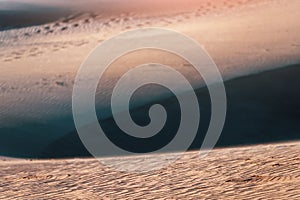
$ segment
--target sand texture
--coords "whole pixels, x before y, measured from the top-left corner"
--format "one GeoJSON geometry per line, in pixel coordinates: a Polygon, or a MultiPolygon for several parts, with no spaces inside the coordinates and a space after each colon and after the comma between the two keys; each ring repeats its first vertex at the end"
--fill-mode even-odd
{"type": "MultiPolygon", "coordinates": [[[[285,143],[274,145],[260,145],[249,147],[244,147],[214,150],[207,157],[200,159],[197,152],[190,152],[173,164],[158,171],[143,173],[144,174],[121,172],[107,168],[94,159],[80,159],[37,161],[6,161],[0,163],[0,199],[7,199],[296,199],[300,199],[300,160],[299,153],[300,143],[285,143]]],[[[158,155],[155,160],[151,160],[152,164],[168,157],[167,155],[158,155]]],[[[142,162],[136,158],[132,158],[132,165],[123,167],[135,167],[134,162],[142,162]]],[[[118,158],[119,165],[123,165],[122,158],[118,158]]]]}
{"type": "MultiPolygon", "coordinates": [[[[299,80],[300,70],[300,22],[300,0],[191,0],[174,2],[173,0],[129,0],[130,4],[120,0],[108,1],[90,0],[89,7],[84,0],[74,2],[55,0],[48,4],[44,1],[28,0],[25,7],[31,11],[19,12],[17,4],[0,4],[0,199],[214,199],[300,199],[300,142],[295,141],[300,139],[300,104],[299,80]],[[101,165],[96,159],[79,157],[89,155],[78,138],[72,115],[72,91],[76,74],[82,62],[99,43],[121,32],[144,27],[159,27],[175,30],[187,35],[201,44],[216,63],[225,82],[228,104],[228,112],[223,132],[218,143],[218,148],[214,150],[206,157],[200,159],[197,151],[189,151],[177,162],[157,171],[138,173],[123,172],[101,165]],[[45,18],[36,18],[43,12],[45,18]],[[11,8],[14,12],[1,12],[11,8]],[[31,7],[39,2],[38,7],[31,7]]],[[[203,114],[199,133],[191,147],[197,150],[209,123],[210,110],[209,97],[202,78],[196,74],[191,64],[179,57],[163,52],[145,50],[128,54],[115,61],[106,72],[99,84],[101,87],[96,95],[96,110],[103,113],[109,106],[109,94],[121,75],[135,66],[146,63],[155,62],[172,66],[187,78],[195,90],[203,114]]],[[[171,154],[163,153],[154,156],[149,160],[145,157],[113,157],[102,159],[114,161],[118,168],[138,170],[136,163],[145,162],[144,168],[152,168],[161,161],[168,161],[171,154]]],[[[139,94],[148,101],[143,101],[138,98],[134,101],[132,115],[142,121],[149,107],[159,92],[151,87],[151,92],[143,91],[139,94]]],[[[170,106],[170,110],[175,112],[174,97],[159,99],[160,103],[170,106]]],[[[118,135],[117,129],[110,124],[112,117],[107,114],[103,124],[111,129],[112,135],[118,135]]],[[[152,36],[146,33],[137,36],[151,41],[152,36]]],[[[124,141],[125,145],[132,146],[130,142],[117,137],[117,140],[124,141]]],[[[107,49],[108,55],[113,50],[107,49]]],[[[169,131],[175,126],[169,126],[169,131]]]]}

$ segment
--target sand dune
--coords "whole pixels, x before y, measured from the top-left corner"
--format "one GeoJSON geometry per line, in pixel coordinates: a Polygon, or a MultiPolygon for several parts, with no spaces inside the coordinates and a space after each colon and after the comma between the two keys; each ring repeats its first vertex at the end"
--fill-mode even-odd
{"type": "MultiPolygon", "coordinates": [[[[300,183],[299,154],[300,142],[271,145],[262,145],[239,148],[219,149],[212,151],[208,157],[200,159],[197,152],[190,152],[175,163],[161,170],[144,173],[133,173],[121,172],[107,168],[94,159],[82,159],[34,161],[6,161],[0,163],[0,199],[22,199],[26,198],[35,199],[295,199],[299,199],[300,183]]],[[[130,158],[116,158],[120,166],[135,168],[134,162],[142,162],[137,158],[131,158],[132,164],[126,166],[123,161],[130,158]]],[[[163,154],[151,159],[151,165],[169,157],[163,154]]]]}
{"type": "MultiPolygon", "coordinates": [[[[5,75],[0,77],[0,113],[1,151],[3,155],[18,156],[39,156],[51,144],[74,130],[71,108],[71,101],[72,89],[76,73],[82,61],[97,44],[107,38],[122,31],[143,27],[153,26],[173,29],[183,33],[195,39],[205,47],[217,64],[225,80],[299,63],[299,43],[299,30],[298,13],[299,1],[295,0],[287,2],[283,0],[267,1],[217,1],[213,3],[206,1],[194,1],[190,6],[179,6],[171,11],[167,10],[162,14],[150,11],[143,14],[122,11],[105,16],[93,11],[76,13],[47,24],[3,31],[0,32],[0,50],[1,74],[5,75]],[[178,12],[182,8],[182,12],[178,12]]],[[[122,73],[136,65],[147,62],[157,62],[172,66],[187,77],[195,88],[201,88],[204,84],[200,76],[196,76],[192,67],[183,60],[171,55],[148,51],[126,56],[113,64],[97,96],[97,109],[100,111],[107,108],[107,95],[122,73]]],[[[296,87],[290,95],[297,97],[298,92],[296,87]]],[[[250,102],[249,107],[254,106],[250,102]]],[[[145,39],[150,36],[144,35],[145,39]]]]}
{"type": "MultiPolygon", "coordinates": [[[[131,0],[127,1],[117,0],[108,1],[96,0],[82,1],[63,1],[21,0],[9,5],[6,0],[0,2],[0,167],[0,199],[300,199],[299,142],[282,143],[283,141],[300,140],[299,127],[300,42],[299,0],[190,0],[184,1],[162,0],[131,0]],[[187,152],[176,162],[162,169],[145,173],[133,173],[121,172],[102,165],[94,158],[76,158],[89,155],[78,138],[73,121],[71,106],[72,90],[76,74],[82,62],[95,47],[100,42],[120,32],[143,27],[159,27],[172,29],[190,36],[204,46],[207,51],[217,64],[224,79],[228,100],[228,114],[224,129],[217,147],[206,157],[200,159],[196,151],[187,152]],[[38,158],[48,158],[43,160],[12,159],[11,157],[38,158]],[[39,17],[41,8],[45,17],[39,17]],[[52,10],[61,11],[54,15],[52,10]],[[24,15],[24,9],[31,12],[24,15]],[[276,144],[260,144],[280,142],[276,144]],[[62,157],[74,157],[68,159],[62,157]]],[[[147,50],[126,55],[114,62],[101,81],[99,90],[96,95],[96,106],[97,112],[107,113],[101,125],[110,131],[110,137],[131,151],[142,152],[154,146],[148,144],[132,142],[124,138],[113,123],[109,109],[109,95],[119,77],[134,66],[148,62],[156,62],[171,66],[188,78],[195,90],[199,101],[201,112],[200,128],[191,149],[199,148],[208,125],[210,114],[210,99],[202,77],[195,74],[193,67],[183,59],[164,52],[147,50]]],[[[178,121],[178,105],[174,97],[163,94],[163,98],[153,98],[154,94],[161,95],[161,89],[153,87],[141,92],[132,105],[132,116],[140,124],[148,123],[148,119],[145,114],[152,103],[162,103],[171,113],[166,125],[167,134],[151,142],[157,146],[167,143],[171,137],[178,121]]],[[[114,161],[117,168],[129,169],[139,171],[137,163],[144,162],[143,168],[151,169],[162,161],[167,161],[175,153],[164,153],[154,156],[101,158],[105,161],[114,161]]],[[[146,40],[151,40],[151,35],[138,35],[146,40]]]]}

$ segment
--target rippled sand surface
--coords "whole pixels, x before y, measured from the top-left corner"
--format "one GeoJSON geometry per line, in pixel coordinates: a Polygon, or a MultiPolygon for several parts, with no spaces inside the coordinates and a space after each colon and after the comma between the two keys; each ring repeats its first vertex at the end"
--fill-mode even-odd
{"type": "MultiPolygon", "coordinates": [[[[142,173],[136,173],[120,172],[102,165],[96,159],[38,160],[21,160],[1,161],[0,166],[0,199],[7,199],[126,199],[251,199],[300,199],[300,142],[288,143],[266,145],[262,145],[213,150],[207,157],[200,159],[199,152],[188,152],[179,160],[167,167],[157,171],[142,173]]],[[[136,162],[145,162],[145,165],[152,165],[168,158],[168,154],[162,154],[150,160],[139,158],[116,158],[120,166],[134,168],[136,162]]]]}

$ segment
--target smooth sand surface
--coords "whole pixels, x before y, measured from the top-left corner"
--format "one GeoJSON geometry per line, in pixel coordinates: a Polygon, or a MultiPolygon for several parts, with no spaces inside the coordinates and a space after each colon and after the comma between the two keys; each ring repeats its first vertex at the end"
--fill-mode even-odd
{"type": "MultiPolygon", "coordinates": [[[[158,171],[154,171],[141,174],[115,171],[104,166],[94,159],[80,159],[35,161],[10,161],[0,162],[0,199],[7,199],[291,199],[295,200],[300,198],[300,159],[299,154],[300,142],[271,145],[261,145],[246,147],[213,150],[207,157],[200,159],[197,152],[186,153],[181,159],[169,166],[158,171]]],[[[134,162],[142,162],[137,158],[117,158],[120,166],[124,167],[135,168],[134,162]],[[125,165],[123,161],[127,159],[132,159],[131,164],[125,165]]],[[[148,165],[154,164],[168,158],[167,154],[162,154],[150,159],[148,165]]],[[[145,158],[141,161],[148,162],[145,158]]]]}
{"type": "MultiPolygon", "coordinates": [[[[299,108],[300,96],[299,88],[300,82],[299,76],[300,74],[300,69],[299,65],[293,65],[256,74],[229,80],[225,82],[225,86],[227,94],[227,107],[226,120],[220,137],[216,146],[219,147],[255,144],[270,143],[300,139],[300,128],[299,124],[300,112],[299,108]]],[[[176,96],[156,101],[152,100],[151,102],[136,109],[131,109],[131,115],[137,124],[146,124],[150,122],[147,114],[150,106],[154,104],[159,104],[163,105],[167,112],[172,114],[167,119],[164,127],[155,137],[148,140],[140,140],[130,137],[122,132],[115,123],[112,117],[99,121],[108,138],[113,141],[121,147],[132,152],[147,152],[155,150],[168,144],[177,132],[177,126],[180,122],[181,113],[176,96]]],[[[82,144],[75,129],[63,137],[58,139],[45,148],[40,156],[45,158],[62,157],[87,156],[90,155],[82,144]]],[[[198,133],[189,149],[199,149],[207,132],[211,113],[210,97],[207,88],[201,88],[196,91],[200,109],[200,120],[198,133]]],[[[178,148],[173,151],[182,151],[178,148]]],[[[108,151],[107,155],[110,155],[108,151]]]]}
{"type": "MultiPolygon", "coordinates": [[[[62,18],[57,21],[42,25],[4,31],[0,31],[0,68],[1,72],[0,81],[0,129],[2,138],[1,151],[6,156],[40,156],[50,144],[73,131],[74,127],[71,108],[71,99],[74,80],[78,68],[94,47],[100,42],[120,32],[141,27],[160,27],[173,29],[183,33],[193,38],[203,45],[216,63],[225,80],[299,63],[300,54],[299,21],[300,15],[298,11],[299,1],[295,0],[266,0],[262,1],[248,0],[238,0],[234,1],[220,0],[213,2],[205,0],[201,1],[193,1],[189,4],[179,1],[178,6],[172,5],[172,10],[168,9],[168,3],[162,4],[161,8],[142,12],[144,8],[150,8],[151,0],[142,5],[140,10],[133,6],[116,8],[116,4],[112,3],[108,6],[114,8],[115,12],[108,11],[104,14],[94,9],[90,12],[78,13],[62,18]]],[[[204,84],[200,76],[195,76],[195,72],[192,67],[182,59],[164,53],[143,51],[138,53],[125,56],[116,61],[108,71],[101,85],[102,90],[98,92],[96,106],[100,112],[108,107],[106,99],[119,76],[132,67],[147,62],[156,62],[172,66],[186,76],[195,88],[201,88],[204,84]]],[[[151,37],[146,34],[140,36],[150,41],[151,37]]]]}

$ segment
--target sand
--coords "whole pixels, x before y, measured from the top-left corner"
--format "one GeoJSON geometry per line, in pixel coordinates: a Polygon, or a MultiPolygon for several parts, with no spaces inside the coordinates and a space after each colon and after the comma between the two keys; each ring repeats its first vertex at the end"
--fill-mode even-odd
{"type": "MultiPolygon", "coordinates": [[[[289,143],[220,149],[213,150],[208,157],[200,159],[197,152],[190,152],[175,163],[161,170],[141,174],[116,171],[105,167],[96,160],[92,159],[81,159],[33,161],[6,161],[0,163],[0,199],[7,199],[296,199],[300,199],[300,159],[299,154],[300,142],[295,143],[289,143]]],[[[138,158],[132,158],[132,165],[125,166],[123,160],[129,158],[118,158],[119,164],[125,167],[135,167],[133,162],[138,162],[138,158]]],[[[156,160],[151,159],[151,164],[167,158],[167,155],[156,156],[156,160]]]]}
{"type": "MultiPolygon", "coordinates": [[[[123,7],[109,15],[110,11],[102,12],[95,10],[82,13],[75,13],[57,21],[46,24],[24,28],[0,31],[0,66],[1,70],[0,85],[0,119],[2,139],[0,147],[3,154],[8,156],[37,157],[41,155],[50,144],[69,133],[75,131],[71,108],[71,96],[76,72],[83,61],[98,43],[120,32],[141,27],[160,27],[173,29],[183,33],[193,38],[203,45],[216,63],[225,80],[299,63],[300,53],[299,28],[298,13],[299,1],[295,0],[291,1],[280,0],[270,1],[224,1],[220,0],[213,3],[206,1],[194,1],[190,4],[179,3],[177,7],[169,10],[167,3],[155,12],[151,10],[142,13],[134,8],[123,7]]],[[[204,84],[200,76],[195,76],[195,70],[182,59],[159,52],[146,52],[124,56],[114,63],[108,72],[99,92],[96,107],[100,111],[108,107],[107,100],[107,94],[121,74],[133,66],[147,62],[157,62],[172,66],[186,76],[195,88],[201,88],[204,84]]],[[[147,2],[141,8],[147,8],[151,2],[147,2]]],[[[141,35],[147,39],[152,39],[145,35],[141,35]]],[[[114,7],[113,3],[108,7],[114,7]]]]}
{"type": "MultiPolygon", "coordinates": [[[[104,2],[94,1],[87,8],[81,0],[77,4],[54,1],[50,4],[39,1],[28,1],[29,7],[36,5],[43,7],[62,8],[62,12],[58,16],[50,12],[46,19],[34,21],[34,26],[16,15],[12,24],[1,24],[0,41],[0,156],[8,156],[0,158],[0,199],[7,199],[77,199],[134,199],[157,199],[161,198],[180,199],[300,199],[299,184],[299,142],[258,145],[264,143],[299,140],[299,89],[300,37],[300,17],[298,0],[218,0],[214,1],[202,0],[179,1],[175,4],[169,1],[143,1],[131,0],[130,5],[114,1],[104,2]],[[72,91],[76,73],[83,61],[96,46],[100,42],[120,32],[137,28],[152,26],[173,29],[193,38],[201,44],[215,61],[224,79],[228,95],[229,116],[219,142],[219,146],[234,146],[256,144],[248,147],[242,147],[215,149],[207,158],[199,159],[197,152],[189,152],[178,162],[162,170],[143,174],[127,173],[106,168],[91,158],[31,160],[13,159],[9,157],[39,158],[43,157],[52,158],[87,156],[78,140],[72,117],[71,103],[72,91]]],[[[158,62],[174,67],[187,77],[195,88],[199,99],[207,96],[202,78],[194,75],[193,67],[182,59],[169,54],[155,51],[144,51],[127,55],[114,62],[107,73],[97,94],[96,108],[100,112],[108,108],[107,95],[122,73],[136,65],[148,62],[158,62]]],[[[137,101],[135,109],[137,116],[147,108],[147,102],[137,101]]],[[[125,163],[121,159],[131,159],[133,164],[125,167],[134,168],[134,163],[139,161],[139,157],[125,158],[114,158],[120,166],[125,163]]],[[[167,159],[168,154],[162,154],[147,163],[150,167],[161,159],[167,159]]],[[[172,106],[173,98],[165,98],[161,101],[172,106]]],[[[206,99],[203,103],[204,115],[209,105],[206,99]]],[[[140,36],[150,41],[151,37],[146,34],[140,36]]],[[[33,11],[33,16],[29,16],[29,22],[36,16],[33,11]]],[[[194,148],[199,144],[197,139],[194,148]]],[[[108,115],[106,121],[112,119],[108,115]]]]}
{"type": "MultiPolygon", "coordinates": [[[[299,77],[300,71],[299,65],[293,65],[243,77],[232,79],[225,82],[226,93],[228,102],[227,106],[226,121],[216,147],[227,147],[231,146],[280,142],[292,140],[299,140],[299,135],[300,129],[299,122],[300,112],[299,108],[300,96],[299,89],[297,88],[300,83],[299,77]]],[[[106,134],[112,140],[124,148],[134,152],[147,152],[151,149],[166,145],[177,131],[176,125],[179,124],[180,114],[180,109],[175,96],[156,101],[152,100],[151,102],[136,109],[131,109],[131,116],[137,123],[144,124],[148,123],[147,114],[150,106],[156,103],[163,105],[171,115],[169,115],[163,130],[159,133],[161,135],[148,141],[137,141],[124,135],[122,131],[116,126],[112,117],[107,118],[100,123],[106,134]]],[[[56,140],[44,149],[40,157],[46,158],[61,157],[90,156],[81,142],[76,131],[72,131],[63,137],[56,140]]],[[[200,123],[198,131],[193,143],[189,149],[199,149],[207,132],[210,116],[210,98],[207,88],[201,88],[196,91],[200,109],[200,123]]],[[[143,92],[143,96],[148,96],[143,92]]],[[[176,151],[182,151],[177,148],[176,151]]]]}

